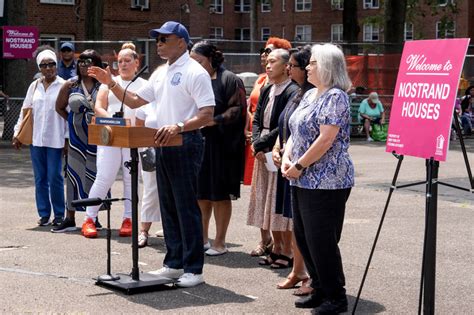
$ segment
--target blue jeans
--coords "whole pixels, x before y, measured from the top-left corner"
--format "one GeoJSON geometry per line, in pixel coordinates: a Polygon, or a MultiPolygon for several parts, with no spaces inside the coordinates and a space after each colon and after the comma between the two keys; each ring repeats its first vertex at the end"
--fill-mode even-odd
{"type": "Polygon", "coordinates": [[[164,147],[156,149],[156,173],[160,202],[163,229],[167,251],[164,261],[165,266],[176,269],[184,269],[185,273],[201,274],[204,262],[203,239],[201,212],[197,200],[197,181],[203,157],[204,147],[204,141],[200,131],[183,132],[183,145],[175,147],[164,147]]]}
{"type": "Polygon", "coordinates": [[[62,149],[51,148],[47,147],[39,147],[31,145],[30,150],[35,182],[35,193],[37,210],[40,217],[50,217],[51,213],[51,206],[52,206],[55,218],[63,218],[65,210],[64,185],[63,178],[61,173],[62,169],[62,149]]]}

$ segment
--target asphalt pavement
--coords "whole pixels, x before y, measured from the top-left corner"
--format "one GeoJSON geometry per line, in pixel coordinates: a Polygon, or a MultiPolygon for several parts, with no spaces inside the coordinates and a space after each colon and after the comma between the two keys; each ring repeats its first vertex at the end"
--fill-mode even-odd
{"type": "MultiPolygon", "coordinates": [[[[0,143],[0,313],[55,313],[94,314],[201,313],[205,314],[218,313],[240,314],[244,313],[277,314],[309,313],[309,310],[294,309],[293,290],[277,290],[275,285],[287,276],[289,270],[274,270],[258,265],[258,259],[247,255],[258,243],[259,231],[245,224],[249,197],[249,187],[242,187],[242,197],[233,203],[233,213],[227,238],[230,253],[217,257],[206,257],[204,269],[205,284],[190,289],[176,289],[133,295],[127,295],[96,286],[93,278],[106,272],[106,240],[104,231],[95,239],[87,239],[80,235],[80,231],[58,234],[49,233],[49,227],[38,227],[31,165],[28,149],[14,151],[6,141],[0,143]]],[[[395,190],[389,206],[358,308],[358,314],[386,313],[391,314],[416,314],[418,306],[425,213],[425,185],[395,190]]],[[[348,202],[342,239],[340,243],[351,311],[358,290],[393,177],[397,160],[386,151],[383,143],[369,143],[355,138],[350,150],[356,169],[356,184],[348,202]]],[[[440,186],[438,200],[437,260],[436,271],[436,314],[472,314],[474,306],[473,255],[474,197],[472,193],[440,186]]],[[[118,203],[112,209],[112,272],[129,273],[131,269],[131,239],[118,237],[123,207],[118,203]]],[[[459,145],[453,143],[446,162],[440,163],[439,180],[469,188],[467,173],[459,145]]],[[[151,237],[151,246],[140,250],[139,262],[140,272],[146,272],[160,268],[165,251],[163,238],[151,237]]],[[[425,180],[426,176],[425,160],[406,156],[401,167],[398,184],[425,180]]],[[[467,144],[471,168],[474,163],[474,139],[468,139],[467,144]]],[[[114,196],[121,197],[122,189],[119,179],[111,189],[114,196]]],[[[78,227],[82,222],[83,214],[77,216],[78,227]]],[[[101,222],[105,225],[105,214],[101,212],[101,222]]],[[[153,224],[152,231],[159,230],[159,224],[153,224]]],[[[214,227],[212,223],[210,235],[214,235],[214,227]]]]}

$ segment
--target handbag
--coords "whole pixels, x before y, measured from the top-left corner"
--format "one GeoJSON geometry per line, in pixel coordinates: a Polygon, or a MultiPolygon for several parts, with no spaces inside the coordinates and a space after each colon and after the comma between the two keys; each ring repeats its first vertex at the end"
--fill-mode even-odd
{"type": "Polygon", "coordinates": [[[380,125],[382,124],[373,124],[372,127],[371,136],[374,141],[386,141],[388,132],[388,125],[386,124],[380,125]]]}
{"type": "Polygon", "coordinates": [[[139,153],[141,159],[142,165],[142,170],[148,172],[152,172],[156,170],[156,159],[155,150],[153,147],[149,147],[144,151],[139,153]]]}
{"type": "MultiPolygon", "coordinates": [[[[27,145],[31,145],[32,143],[33,131],[33,110],[32,105],[31,103],[31,107],[25,108],[23,110],[23,118],[20,127],[19,131],[16,137],[20,143],[27,145]]],[[[39,82],[42,79],[37,79],[35,85],[33,92],[33,96],[35,92],[39,82]]]]}
{"type": "Polygon", "coordinates": [[[23,119],[21,123],[19,131],[16,137],[22,144],[28,145],[32,144],[33,128],[33,115],[32,108],[27,108],[23,109],[23,119]]]}

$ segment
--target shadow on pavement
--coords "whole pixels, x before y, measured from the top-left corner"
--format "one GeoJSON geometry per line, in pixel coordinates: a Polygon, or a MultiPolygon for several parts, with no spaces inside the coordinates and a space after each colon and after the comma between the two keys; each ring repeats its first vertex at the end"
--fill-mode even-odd
{"type": "MultiPolygon", "coordinates": [[[[367,300],[365,300],[361,298],[358,303],[356,314],[373,314],[380,313],[386,311],[385,307],[379,303],[367,300]]],[[[352,312],[356,298],[356,297],[349,295],[347,296],[349,304],[348,310],[348,314],[352,313],[352,312]]]]}

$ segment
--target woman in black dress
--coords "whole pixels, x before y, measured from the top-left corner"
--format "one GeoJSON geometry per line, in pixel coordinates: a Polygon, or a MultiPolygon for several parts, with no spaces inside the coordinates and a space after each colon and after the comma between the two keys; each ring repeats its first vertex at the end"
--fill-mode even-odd
{"type": "Polygon", "coordinates": [[[244,163],[244,151],[245,139],[244,135],[245,119],[245,89],[241,80],[233,73],[223,68],[222,64],[224,60],[223,54],[212,44],[206,41],[202,41],[195,44],[191,51],[191,57],[203,66],[210,74],[216,103],[214,111],[214,121],[202,130],[205,141],[205,151],[198,184],[198,200],[202,215],[204,246],[207,255],[213,256],[225,254],[227,250],[225,243],[226,232],[230,221],[232,208],[231,200],[235,200],[240,197],[240,186],[244,163]],[[216,236],[211,248],[208,238],[208,227],[213,210],[216,223],[216,236]]]}

